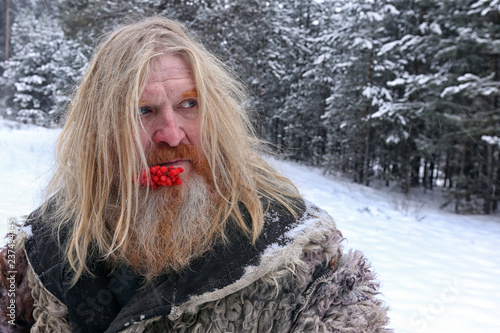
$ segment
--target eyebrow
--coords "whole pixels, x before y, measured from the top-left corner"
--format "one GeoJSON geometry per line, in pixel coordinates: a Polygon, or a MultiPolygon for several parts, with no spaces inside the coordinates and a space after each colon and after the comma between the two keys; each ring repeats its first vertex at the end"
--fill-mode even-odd
{"type": "Polygon", "coordinates": [[[187,91],[183,93],[182,94],[182,98],[196,97],[198,96],[197,89],[192,89],[187,91]]]}

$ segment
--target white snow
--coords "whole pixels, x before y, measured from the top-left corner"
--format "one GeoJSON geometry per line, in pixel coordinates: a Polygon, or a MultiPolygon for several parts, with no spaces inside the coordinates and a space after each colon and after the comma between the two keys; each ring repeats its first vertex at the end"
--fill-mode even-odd
{"type": "Polygon", "coordinates": [[[396,87],[394,86],[404,85],[406,82],[406,80],[402,78],[396,78],[396,79],[391,81],[387,81],[387,85],[390,87],[396,87]]]}
{"type": "Polygon", "coordinates": [[[12,217],[19,218],[24,215],[28,214],[41,202],[42,190],[48,179],[53,159],[54,143],[59,131],[33,126],[21,125],[17,123],[4,120],[0,118],[0,146],[1,150],[0,167],[0,233],[3,234],[7,227],[7,218],[12,217]]]}
{"type": "Polygon", "coordinates": [[[382,283],[381,291],[383,298],[390,307],[391,326],[399,333],[430,332],[480,333],[500,331],[500,223],[500,216],[462,216],[438,209],[440,196],[436,193],[427,192],[427,197],[414,195],[408,197],[355,184],[337,177],[325,177],[319,170],[287,162],[277,162],[278,168],[295,182],[307,198],[329,212],[348,241],[346,246],[362,250],[371,261],[382,283]]]}
{"type": "MultiPolygon", "coordinates": [[[[391,326],[398,333],[434,332],[475,333],[500,332],[500,216],[461,216],[438,208],[441,197],[438,190],[419,195],[415,193],[407,197],[388,190],[380,190],[355,184],[336,176],[324,176],[319,170],[292,163],[271,160],[273,164],[297,184],[306,198],[328,211],[333,217],[347,239],[346,246],[362,250],[371,261],[382,283],[381,296],[390,307],[391,326]]],[[[2,150],[0,188],[0,233],[4,235],[8,228],[8,218],[29,214],[41,201],[41,190],[49,177],[53,159],[54,140],[60,131],[28,126],[22,126],[0,119],[0,146],[2,150]]]]}
{"type": "Polygon", "coordinates": [[[486,142],[491,145],[498,145],[500,148],[500,137],[492,136],[483,136],[482,135],[481,140],[486,142]]]}

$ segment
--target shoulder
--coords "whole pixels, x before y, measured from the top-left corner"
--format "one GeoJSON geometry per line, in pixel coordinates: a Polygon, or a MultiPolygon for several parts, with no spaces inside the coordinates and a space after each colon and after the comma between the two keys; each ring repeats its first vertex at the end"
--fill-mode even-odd
{"type": "Polygon", "coordinates": [[[251,285],[260,279],[273,280],[287,272],[297,272],[298,267],[304,267],[304,258],[307,257],[308,272],[312,272],[315,266],[328,261],[337,255],[343,239],[342,234],[338,231],[332,218],[323,210],[308,202],[302,202],[296,217],[282,206],[277,204],[268,207],[264,220],[264,228],[255,245],[246,242],[243,237],[233,238],[238,241],[233,241],[221,251],[215,251],[215,257],[219,260],[218,269],[224,267],[231,272],[230,279],[224,279],[224,285],[217,284],[216,288],[206,288],[203,292],[191,296],[188,301],[171,310],[177,312],[192,312],[202,304],[222,299],[251,285]]]}
{"type": "Polygon", "coordinates": [[[63,283],[62,278],[64,257],[62,247],[65,241],[66,231],[61,229],[59,233],[53,228],[54,222],[54,205],[50,205],[45,209],[39,208],[30,214],[22,229],[25,238],[24,249],[28,260],[31,267],[41,283],[52,293],[59,299],[64,299],[63,283]]]}
{"type": "Polygon", "coordinates": [[[284,207],[271,207],[265,216],[264,227],[261,240],[265,242],[265,248],[262,252],[263,257],[268,256],[286,259],[292,261],[300,260],[302,254],[312,248],[321,247],[323,252],[328,252],[335,253],[339,247],[343,239],[342,233],[338,230],[332,217],[324,210],[309,201],[303,200],[300,205],[295,219],[288,211],[284,211],[284,207]]]}
{"type": "MultiPolygon", "coordinates": [[[[270,243],[262,253],[259,266],[246,268],[246,275],[256,274],[260,271],[266,272],[255,282],[260,285],[269,281],[277,281],[280,292],[279,298],[287,299],[291,295],[298,301],[290,316],[294,332],[352,330],[358,332],[391,332],[386,327],[389,321],[387,314],[388,309],[378,297],[379,283],[369,261],[362,252],[355,250],[344,251],[342,244],[344,239],[341,232],[337,228],[331,216],[324,210],[310,202],[305,201],[300,215],[293,223],[287,224],[279,242],[270,243]],[[282,286],[294,286],[287,289],[282,286]]],[[[266,222],[264,230],[272,229],[282,219],[278,213],[271,213],[266,222]]],[[[247,287],[253,292],[256,287],[254,284],[247,287]]]]}

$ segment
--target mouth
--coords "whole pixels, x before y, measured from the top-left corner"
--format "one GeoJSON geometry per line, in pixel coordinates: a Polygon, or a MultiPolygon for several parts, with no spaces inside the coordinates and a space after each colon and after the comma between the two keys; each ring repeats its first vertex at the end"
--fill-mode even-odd
{"type": "Polygon", "coordinates": [[[154,165],[156,166],[150,167],[137,177],[139,181],[142,185],[150,187],[154,190],[159,187],[166,186],[181,185],[182,181],[179,177],[180,172],[181,173],[185,171],[181,166],[175,167],[172,165],[154,165]]]}
{"type": "Polygon", "coordinates": [[[182,166],[189,162],[189,160],[185,159],[176,159],[178,160],[174,160],[163,163],[157,164],[158,165],[161,167],[164,166],[168,168],[168,167],[172,167],[177,168],[182,166]]]}

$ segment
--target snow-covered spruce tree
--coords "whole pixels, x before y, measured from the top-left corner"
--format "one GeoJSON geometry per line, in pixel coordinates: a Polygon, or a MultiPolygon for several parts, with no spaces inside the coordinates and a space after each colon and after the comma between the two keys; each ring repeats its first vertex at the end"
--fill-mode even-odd
{"type": "Polygon", "coordinates": [[[350,176],[354,181],[368,185],[378,164],[377,151],[381,146],[379,142],[383,133],[378,133],[379,119],[371,118],[391,96],[385,86],[385,82],[392,68],[392,64],[388,64],[377,54],[385,37],[383,26],[384,17],[392,11],[393,7],[386,1],[371,2],[361,0],[353,1],[335,2],[338,6],[331,21],[332,25],[327,32],[330,36],[324,34],[323,39],[330,40],[331,46],[320,51],[314,63],[321,64],[329,72],[332,79],[331,94],[327,100],[326,112],[322,118],[328,132],[327,152],[324,163],[330,171],[338,170],[350,176]]]}
{"type": "Polygon", "coordinates": [[[453,41],[449,42],[451,73],[453,79],[440,94],[447,108],[455,110],[454,115],[451,119],[454,123],[456,130],[449,133],[455,148],[450,150],[451,186],[447,189],[450,201],[454,201],[455,211],[462,213],[491,213],[497,209],[500,196],[498,191],[500,180],[499,148],[494,138],[499,136],[500,120],[499,96],[500,92],[500,50],[499,46],[500,34],[500,10],[492,1],[470,0],[457,7],[450,1],[446,1],[444,7],[448,13],[453,13],[448,22],[454,29],[455,35],[453,41]]]}
{"type": "Polygon", "coordinates": [[[386,128],[381,143],[380,156],[383,161],[382,168],[385,180],[396,180],[405,192],[423,182],[426,187],[428,182],[421,180],[421,168],[424,163],[431,170],[425,177],[433,184],[434,167],[439,156],[438,149],[433,146],[440,134],[438,126],[444,122],[439,120],[439,97],[440,87],[447,78],[438,56],[441,49],[442,30],[436,20],[438,16],[435,1],[414,1],[410,2],[397,0],[391,1],[396,11],[395,15],[388,16],[384,23],[387,39],[377,54],[384,57],[386,63],[392,64],[393,78],[386,82],[387,87],[391,90],[392,100],[386,102],[371,118],[377,118],[386,128]]]}
{"type": "Polygon", "coordinates": [[[251,90],[249,101],[259,111],[259,122],[256,127],[264,138],[278,145],[284,145],[282,133],[284,125],[278,115],[283,107],[293,75],[291,68],[297,63],[296,58],[297,39],[299,35],[293,17],[292,1],[268,2],[261,0],[237,0],[232,2],[222,1],[213,1],[200,8],[194,21],[190,23],[191,28],[195,30],[208,48],[217,55],[236,72],[251,90]]]}
{"type": "Polygon", "coordinates": [[[100,0],[53,0],[54,5],[57,9],[57,17],[67,37],[87,45],[94,45],[96,39],[104,33],[108,32],[114,29],[117,24],[123,24],[129,19],[157,15],[162,15],[176,19],[184,23],[189,23],[193,18],[199,6],[203,6],[205,1],[194,2],[190,0],[122,0],[118,1],[100,0]]]}
{"type": "Polygon", "coordinates": [[[26,10],[19,13],[12,27],[12,34],[13,56],[1,64],[4,70],[1,83],[8,94],[4,116],[21,122],[45,126],[54,126],[65,103],[69,101],[70,90],[80,78],[87,63],[87,49],[72,41],[65,39],[64,34],[54,18],[46,14],[37,17],[31,12],[26,10]]]}
{"type": "Polygon", "coordinates": [[[296,26],[295,41],[289,51],[282,51],[295,56],[284,63],[285,71],[290,78],[286,96],[283,106],[276,115],[283,124],[282,140],[286,145],[291,158],[312,165],[320,165],[325,154],[326,136],[326,129],[321,120],[325,110],[326,100],[330,94],[331,79],[330,72],[322,62],[317,60],[324,47],[321,38],[322,33],[328,28],[331,15],[331,7],[325,3],[297,1],[291,1],[293,13],[291,24],[296,26]]]}
{"type": "Polygon", "coordinates": [[[388,150],[386,156],[393,156],[389,164],[390,176],[401,179],[405,189],[421,184],[428,188],[432,187],[438,176],[445,187],[450,201],[454,203],[456,212],[490,212],[495,209],[498,197],[494,189],[498,187],[498,154],[496,146],[481,140],[482,136],[494,137],[499,128],[498,95],[498,39],[499,32],[498,9],[488,1],[469,0],[458,3],[452,0],[434,0],[408,1],[394,0],[393,4],[401,14],[386,22],[386,31],[394,37],[383,45],[379,53],[384,55],[388,61],[396,65],[394,71],[395,78],[386,83],[392,90],[393,99],[374,115],[393,124],[391,132],[395,134],[391,139],[394,155],[388,150]]]}

